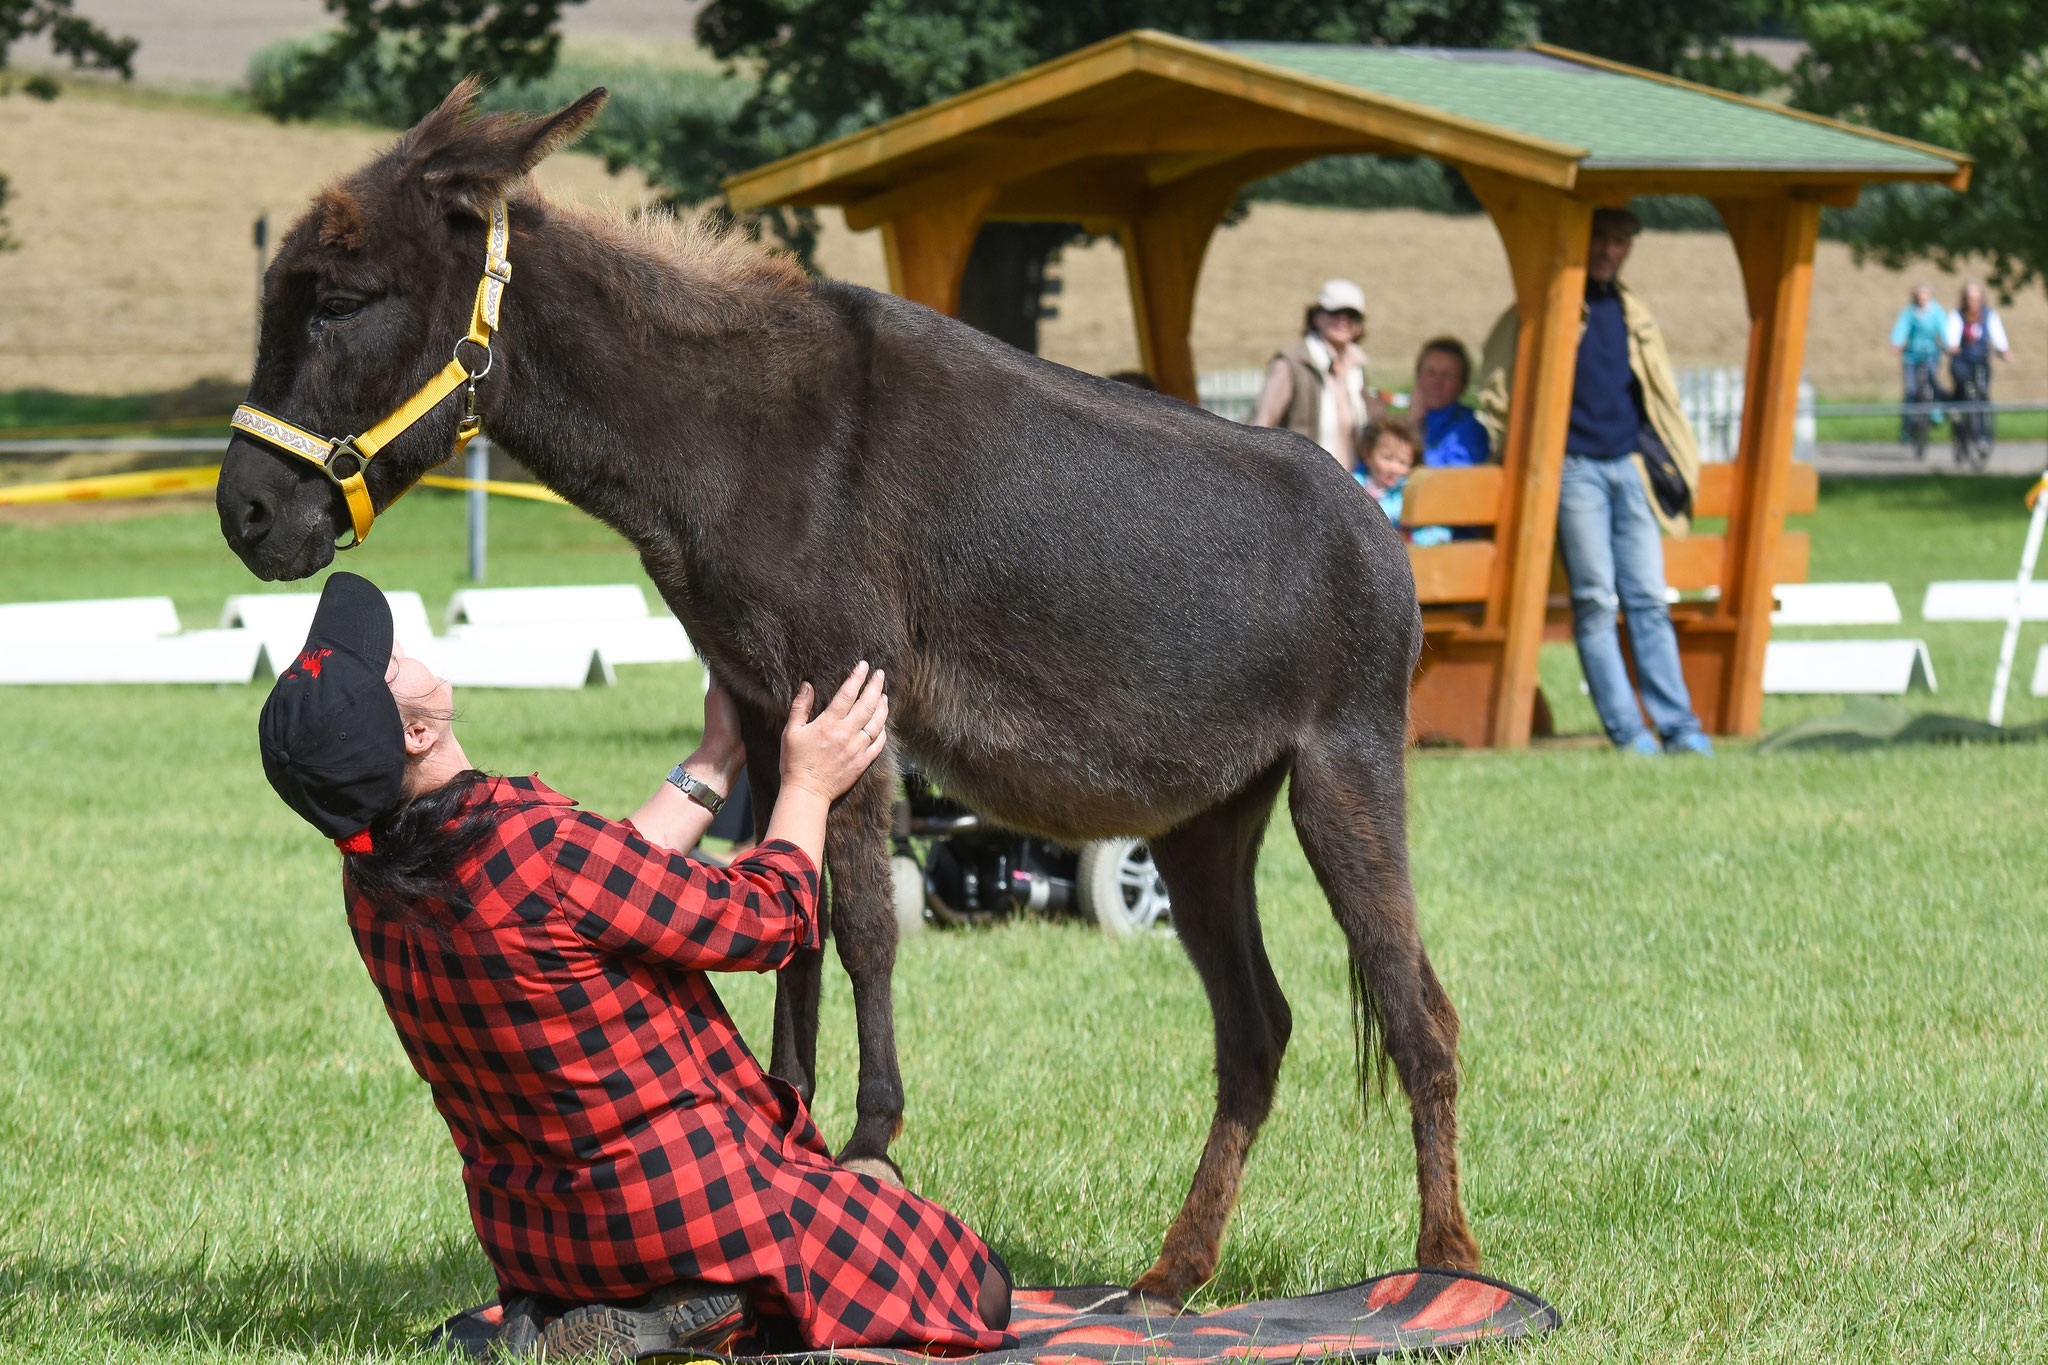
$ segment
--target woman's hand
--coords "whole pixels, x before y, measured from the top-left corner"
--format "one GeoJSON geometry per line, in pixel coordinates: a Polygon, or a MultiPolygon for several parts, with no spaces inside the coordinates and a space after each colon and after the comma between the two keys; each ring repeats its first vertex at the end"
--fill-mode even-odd
{"type": "Polygon", "coordinates": [[[856,665],[826,708],[813,719],[814,692],[808,682],[801,685],[792,703],[782,745],[781,772],[783,787],[806,790],[830,802],[852,786],[886,747],[887,698],[884,692],[884,674],[862,661],[856,665]]]}
{"type": "Polygon", "coordinates": [[[781,785],[766,833],[767,840],[786,840],[804,851],[815,865],[822,863],[826,823],[831,802],[850,789],[886,747],[887,698],[883,691],[884,674],[861,661],[853,670],[824,711],[813,718],[814,693],[809,683],[802,684],[793,699],[781,749],[781,785]]]}

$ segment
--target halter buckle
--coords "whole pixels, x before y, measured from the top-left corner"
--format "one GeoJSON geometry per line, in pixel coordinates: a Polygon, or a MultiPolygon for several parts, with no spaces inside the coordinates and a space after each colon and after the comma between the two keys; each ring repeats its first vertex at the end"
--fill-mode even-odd
{"type": "Polygon", "coordinates": [[[352,435],[339,438],[334,441],[321,465],[328,478],[339,487],[363,473],[369,462],[369,458],[361,453],[354,443],[357,438],[352,435]],[[342,461],[346,461],[345,467],[341,467],[342,461]]]}

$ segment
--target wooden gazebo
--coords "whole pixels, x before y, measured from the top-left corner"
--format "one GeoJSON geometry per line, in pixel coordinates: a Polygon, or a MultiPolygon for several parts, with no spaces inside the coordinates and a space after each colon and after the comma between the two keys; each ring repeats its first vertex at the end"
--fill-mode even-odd
{"type": "Polygon", "coordinates": [[[1525,745],[1535,716],[1538,651],[1552,613],[1554,530],[1592,210],[1647,194],[1699,194],[1713,201],[1733,238],[1752,321],[1738,459],[1707,470],[1695,511],[1727,520],[1726,531],[1670,543],[1669,579],[1697,596],[1674,610],[1688,682],[1703,720],[1718,734],[1756,731],[1775,583],[1804,578],[1806,537],[1783,530],[1785,515],[1812,509],[1813,473],[1790,460],[1820,206],[1853,204],[1865,184],[1914,180],[1966,187],[1970,163],[1958,154],[1547,46],[1511,51],[1201,42],[1137,30],[728,180],[732,206],[839,205],[853,229],[881,227],[892,290],[945,312],[957,312],[961,276],[980,225],[991,220],[1073,221],[1122,240],[1143,365],[1163,391],[1196,400],[1189,332],[1198,273],[1209,239],[1245,184],[1306,160],[1333,154],[1425,155],[1457,166],[1495,223],[1506,247],[1522,321],[1511,417],[1496,467],[1419,473],[1408,497],[1410,522],[1493,526],[1495,535],[1411,552],[1429,635],[1412,702],[1416,731],[1476,745],[1525,745]]]}

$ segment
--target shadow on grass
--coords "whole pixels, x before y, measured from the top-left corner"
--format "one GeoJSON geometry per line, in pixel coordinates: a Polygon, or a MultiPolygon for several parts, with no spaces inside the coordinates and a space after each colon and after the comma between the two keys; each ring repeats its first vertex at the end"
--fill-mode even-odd
{"type": "Polygon", "coordinates": [[[65,1337],[124,1341],[140,1345],[198,1344],[271,1358],[335,1347],[404,1354],[449,1315],[491,1297],[496,1289],[476,1243],[465,1240],[401,1257],[382,1258],[338,1253],[303,1256],[274,1255],[246,1265],[219,1268],[227,1258],[205,1249],[181,1263],[65,1259],[32,1255],[0,1258],[0,1354],[9,1343],[65,1337]]]}

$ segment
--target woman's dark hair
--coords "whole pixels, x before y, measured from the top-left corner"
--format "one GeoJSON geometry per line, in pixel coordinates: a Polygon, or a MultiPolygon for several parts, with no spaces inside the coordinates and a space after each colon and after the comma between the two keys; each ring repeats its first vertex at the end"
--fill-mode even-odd
{"type": "Polygon", "coordinates": [[[1454,336],[1445,335],[1433,338],[1424,343],[1417,355],[1416,367],[1419,371],[1422,359],[1432,353],[1440,353],[1453,357],[1461,366],[1460,392],[1469,387],[1473,363],[1469,350],[1461,340],[1454,336]]]}
{"type": "Polygon", "coordinates": [[[344,853],[344,869],[348,884],[388,917],[420,918],[423,903],[441,900],[459,915],[472,907],[452,877],[456,868],[487,839],[500,814],[493,807],[472,801],[488,774],[471,768],[437,788],[414,797],[375,819],[370,825],[371,847],[367,853],[344,853]]]}

